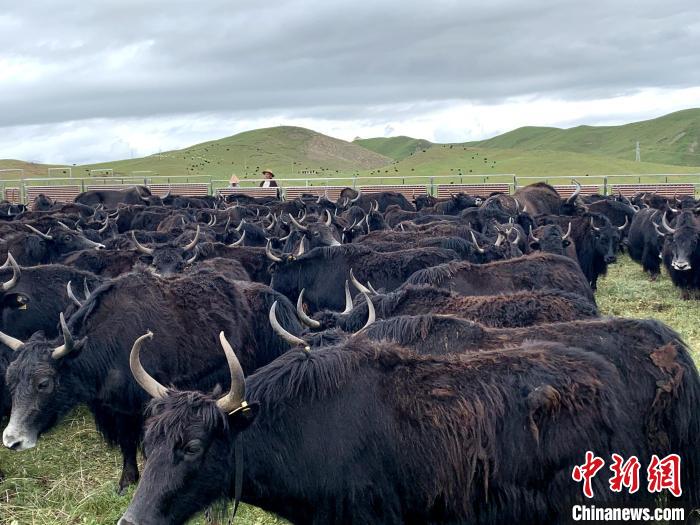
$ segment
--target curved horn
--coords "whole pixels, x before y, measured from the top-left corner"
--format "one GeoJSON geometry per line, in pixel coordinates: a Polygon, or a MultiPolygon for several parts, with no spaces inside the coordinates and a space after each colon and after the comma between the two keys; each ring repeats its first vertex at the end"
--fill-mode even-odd
{"type": "Polygon", "coordinates": [[[88,281],[86,277],[84,280],[84,290],[85,298],[86,300],[90,299],[90,298],[92,294],[89,288],[88,281]]]}
{"type": "Polygon", "coordinates": [[[46,234],[43,233],[29,224],[25,224],[25,226],[33,232],[45,239],[48,240],[52,240],[53,236],[46,234]]]}
{"type": "Polygon", "coordinates": [[[376,314],[374,306],[368,294],[363,292],[366,302],[368,310],[368,318],[365,324],[356,334],[363,331],[375,322],[376,318],[376,314]]]}
{"type": "Polygon", "coordinates": [[[266,226],[264,230],[269,231],[273,229],[277,223],[277,221],[276,216],[273,215],[270,225],[266,226]]]}
{"type": "Polygon", "coordinates": [[[272,305],[269,314],[269,320],[272,327],[275,332],[283,339],[289,343],[293,345],[300,345],[308,347],[308,344],[302,339],[290,333],[283,328],[280,324],[277,319],[276,314],[277,300],[272,305]]]}
{"type": "Polygon", "coordinates": [[[4,344],[14,351],[19,350],[24,344],[24,342],[20,340],[6,334],[0,331],[0,342],[4,344]]]}
{"type": "Polygon", "coordinates": [[[372,293],[371,292],[368,288],[361,284],[355,277],[353,271],[353,269],[350,269],[349,276],[352,283],[359,291],[368,294],[372,293]]]}
{"type": "Polygon", "coordinates": [[[82,307],[82,304],[75,295],[72,289],[71,283],[70,279],[66,285],[67,293],[67,294],[69,298],[78,308],[82,307]]]}
{"type": "Polygon", "coordinates": [[[327,218],[325,222],[325,226],[330,227],[332,223],[332,217],[330,213],[327,209],[323,209],[326,214],[327,218]]]}
{"type": "Polygon", "coordinates": [[[301,321],[309,327],[317,329],[321,327],[321,323],[309,317],[306,313],[303,308],[303,296],[306,289],[302,289],[299,295],[296,305],[298,315],[301,321]]]}
{"type": "MultiPolygon", "coordinates": [[[[520,239],[520,230],[516,228],[512,228],[511,231],[514,230],[516,231],[516,237],[514,241],[510,241],[512,245],[513,244],[516,245],[519,243],[520,239]]],[[[508,232],[507,236],[509,239],[510,232],[508,232]]]]}
{"type": "Polygon", "coordinates": [[[216,225],[217,223],[217,217],[215,214],[211,214],[212,219],[211,217],[209,224],[208,222],[208,226],[212,227],[216,225]]]}
{"type": "Polygon", "coordinates": [[[566,234],[562,237],[562,240],[565,240],[570,236],[572,228],[572,222],[570,221],[569,220],[568,227],[566,234]]]}
{"type": "Polygon", "coordinates": [[[499,247],[502,243],[505,238],[501,231],[499,229],[498,234],[498,236],[494,244],[497,247],[499,247]]]}
{"type": "MultiPolygon", "coordinates": [[[[533,232],[532,225],[530,225],[529,230],[529,234],[532,239],[536,242],[540,242],[540,239],[535,236],[533,232]]],[[[570,222],[569,224],[571,224],[570,222]]]]}
{"type": "Polygon", "coordinates": [[[11,253],[8,252],[6,265],[9,264],[13,270],[13,274],[12,278],[8,281],[2,284],[2,291],[6,292],[12,289],[17,283],[21,275],[21,270],[11,253]]]}
{"type": "Polygon", "coordinates": [[[300,241],[298,251],[296,255],[297,257],[303,255],[305,252],[305,246],[304,242],[305,240],[305,236],[302,236],[301,240],[300,241]]]}
{"type": "Polygon", "coordinates": [[[165,397],[167,393],[167,389],[146,372],[141,363],[140,358],[140,352],[143,342],[147,339],[153,339],[153,333],[149,330],[148,332],[137,339],[134,343],[131,350],[129,360],[130,368],[135,379],[144,390],[153,398],[158,399],[165,397]]]}
{"type": "Polygon", "coordinates": [[[357,190],[357,196],[354,198],[349,200],[350,203],[352,203],[356,202],[361,198],[362,194],[360,190],[357,190]]]}
{"type": "Polygon", "coordinates": [[[664,233],[660,231],[659,226],[658,224],[652,221],[652,223],[654,226],[656,233],[661,237],[665,237],[665,235],[664,233]]]}
{"type": "Polygon", "coordinates": [[[200,236],[200,225],[198,224],[196,229],[196,233],[194,238],[190,243],[186,245],[183,249],[185,252],[192,250],[197,244],[200,236]]]}
{"type": "Polygon", "coordinates": [[[68,327],[67,326],[63,312],[60,312],[60,323],[64,340],[64,344],[60,346],[55,348],[52,352],[51,357],[55,360],[61,359],[71,353],[75,349],[75,345],[72,336],[68,327]]]}
{"type": "Polygon", "coordinates": [[[344,232],[346,232],[350,231],[355,228],[356,224],[357,226],[357,222],[356,218],[353,222],[353,224],[348,228],[344,228],[344,232]]]}
{"type": "Polygon", "coordinates": [[[294,226],[301,231],[305,231],[304,232],[308,231],[308,229],[307,227],[302,225],[298,222],[296,221],[294,217],[290,215],[290,219],[294,226]]]}
{"type": "Polygon", "coordinates": [[[132,240],[136,246],[136,248],[138,251],[147,255],[153,255],[154,251],[154,249],[145,247],[138,242],[135,236],[135,233],[133,229],[131,232],[132,240]]]}
{"type": "Polygon", "coordinates": [[[246,231],[244,229],[243,233],[238,240],[228,245],[229,247],[233,247],[240,246],[242,245],[245,239],[246,235],[246,231]]]}
{"type": "Polygon", "coordinates": [[[582,190],[582,186],[581,185],[577,180],[573,179],[572,180],[577,187],[575,191],[567,201],[566,200],[567,204],[572,204],[576,199],[578,197],[582,190]]]}
{"type": "Polygon", "coordinates": [[[246,224],[245,219],[241,219],[240,223],[239,224],[235,229],[236,231],[240,233],[241,229],[243,229],[244,225],[246,224]]]}
{"type": "Polygon", "coordinates": [[[600,228],[596,227],[594,223],[594,218],[592,217],[591,216],[590,221],[591,227],[596,231],[600,231],[600,228]]]}
{"type": "Polygon", "coordinates": [[[73,231],[70,227],[61,221],[56,221],[58,225],[65,229],[69,231],[73,231]]]}
{"type": "Polygon", "coordinates": [[[107,217],[104,224],[101,228],[97,230],[98,232],[98,233],[102,234],[106,232],[109,226],[109,217],[107,217]]]}
{"type": "Polygon", "coordinates": [[[268,240],[265,251],[267,258],[272,261],[278,263],[282,262],[282,259],[274,255],[271,250],[271,241],[268,240]]]}
{"type": "Polygon", "coordinates": [[[196,248],[192,257],[186,260],[186,264],[189,265],[194,264],[194,263],[197,259],[199,255],[199,250],[200,249],[196,248]]]}
{"type": "Polygon", "coordinates": [[[367,281],[367,286],[370,290],[373,296],[374,295],[379,295],[379,294],[373,287],[369,281],[367,281]]]}
{"type": "Polygon", "coordinates": [[[676,229],[672,228],[669,224],[666,218],[666,214],[664,212],[662,215],[662,224],[663,226],[669,233],[674,234],[676,231],[676,229]]]}
{"type": "Polygon", "coordinates": [[[345,308],[343,312],[341,313],[346,314],[347,314],[351,312],[353,308],[353,302],[349,287],[349,282],[347,279],[345,282],[345,308]]]}
{"type": "Polygon", "coordinates": [[[216,404],[224,413],[230,414],[241,406],[244,401],[245,395],[245,380],[243,371],[239,361],[233,349],[225,336],[222,330],[219,335],[219,341],[224,351],[229,368],[231,381],[230,384],[230,389],[228,393],[217,401],[216,404]]]}
{"type": "Polygon", "coordinates": [[[377,200],[373,200],[374,205],[372,209],[372,211],[378,212],[379,210],[379,204],[377,200]]]}
{"type": "Polygon", "coordinates": [[[629,217],[625,216],[625,221],[623,225],[616,228],[620,231],[623,231],[627,226],[629,223],[628,218],[629,217]]]}
{"type": "Polygon", "coordinates": [[[513,197],[514,200],[516,205],[516,210],[519,214],[521,210],[521,206],[519,201],[518,201],[517,197],[513,197]]]}
{"type": "Polygon", "coordinates": [[[479,253],[484,253],[485,251],[485,249],[481,248],[478,244],[477,240],[473,231],[470,231],[471,237],[472,237],[472,241],[476,248],[479,253]]]}

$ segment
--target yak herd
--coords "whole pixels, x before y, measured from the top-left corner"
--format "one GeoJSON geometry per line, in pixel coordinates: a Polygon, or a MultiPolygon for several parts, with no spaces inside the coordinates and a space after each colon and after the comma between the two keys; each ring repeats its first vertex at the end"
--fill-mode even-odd
{"type": "Polygon", "coordinates": [[[0,338],[0,408],[4,446],[19,452],[31,448],[75,406],[87,405],[104,440],[119,448],[124,461],[118,490],[139,483],[120,525],[180,524],[216,502],[229,499],[251,503],[297,523],[567,523],[573,506],[587,501],[571,474],[588,450],[603,458],[636,456],[646,466],[654,455],[682,457],[681,496],[610,491],[605,477],[593,478],[596,506],[698,508],[700,502],[700,378],[687,346],[676,332],[658,321],[599,317],[594,294],[598,279],[623,249],[654,279],[663,264],[684,298],[697,298],[700,286],[700,206],[692,196],[664,198],[654,194],[562,198],[551,186],[541,183],[481,199],[463,193],[441,200],[424,195],[409,199],[395,192],[364,194],[346,188],[336,202],[309,194],[292,201],[239,195],[196,198],[152,195],[146,187],[86,192],[67,204],[39,196],[30,208],[0,203],[2,314],[0,338]],[[136,461],[140,450],[146,459],[142,474],[136,461]]]}

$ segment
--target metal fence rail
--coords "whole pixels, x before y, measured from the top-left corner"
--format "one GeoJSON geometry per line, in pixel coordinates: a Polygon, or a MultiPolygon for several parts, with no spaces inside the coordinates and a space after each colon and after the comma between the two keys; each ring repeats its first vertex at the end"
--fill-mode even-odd
{"type": "MultiPolygon", "coordinates": [[[[448,185],[469,185],[480,186],[492,184],[508,184],[509,194],[521,187],[537,182],[545,182],[555,186],[563,186],[572,184],[573,178],[566,176],[548,176],[544,177],[520,176],[513,174],[477,174],[473,175],[455,174],[427,176],[414,175],[406,176],[366,176],[354,175],[329,177],[283,177],[274,179],[281,188],[290,187],[298,188],[303,187],[314,188],[328,186],[358,188],[364,186],[424,186],[429,194],[436,195],[439,187],[443,188],[448,185]]],[[[210,194],[215,194],[219,189],[229,187],[229,181],[206,175],[178,176],[167,176],[152,172],[135,172],[131,175],[125,176],[120,175],[105,177],[50,177],[15,179],[8,180],[0,178],[0,189],[5,196],[5,189],[18,188],[22,202],[27,202],[28,196],[37,193],[30,188],[37,187],[68,186],[77,186],[83,191],[101,186],[109,187],[135,185],[156,186],[188,184],[207,184],[210,194]]],[[[621,174],[587,175],[576,178],[581,184],[591,186],[601,186],[603,194],[609,194],[613,187],[626,184],[692,184],[696,194],[700,193],[700,173],[688,173],[686,174],[621,174]]],[[[259,178],[241,180],[237,186],[239,189],[258,187],[261,181],[259,178]]],[[[0,170],[0,177],[4,174],[19,170],[0,170]]]]}

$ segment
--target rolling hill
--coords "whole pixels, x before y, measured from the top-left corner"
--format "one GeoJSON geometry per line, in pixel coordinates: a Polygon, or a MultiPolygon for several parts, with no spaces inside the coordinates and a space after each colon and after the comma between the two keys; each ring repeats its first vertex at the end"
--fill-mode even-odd
{"type": "Polygon", "coordinates": [[[607,156],[634,161],[636,141],[641,141],[641,160],[655,163],[688,166],[700,166],[700,109],[696,108],[676,112],[654,119],[617,126],[579,126],[568,129],[544,127],[523,127],[486,140],[467,143],[465,145],[483,148],[518,149],[529,151],[543,150],[572,152],[607,156]]]}
{"type": "Polygon", "coordinates": [[[355,139],[353,143],[385,156],[390,157],[395,160],[402,160],[415,153],[426,149],[434,145],[430,141],[422,139],[417,139],[405,136],[400,136],[396,137],[381,137],[366,139],[355,139]]]}

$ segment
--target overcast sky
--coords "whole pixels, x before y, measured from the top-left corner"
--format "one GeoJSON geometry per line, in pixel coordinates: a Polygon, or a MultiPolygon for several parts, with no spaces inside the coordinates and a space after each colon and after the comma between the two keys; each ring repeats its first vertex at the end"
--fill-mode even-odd
{"type": "Polygon", "coordinates": [[[91,2],[27,0],[3,3],[0,13],[0,157],[49,162],[82,163],[145,155],[229,135],[248,129],[286,124],[304,126],[345,139],[404,134],[442,142],[480,139],[524,125],[611,124],[649,118],[700,104],[700,0],[581,0],[397,1],[375,0],[197,1],[100,0],[91,2]]]}

